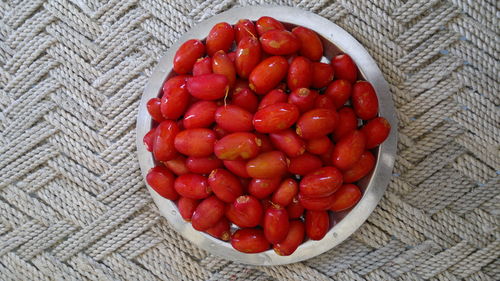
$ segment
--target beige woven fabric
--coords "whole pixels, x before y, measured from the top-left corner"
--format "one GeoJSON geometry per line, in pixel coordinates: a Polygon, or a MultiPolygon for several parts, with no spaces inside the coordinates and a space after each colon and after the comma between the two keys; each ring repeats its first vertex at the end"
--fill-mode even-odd
{"type": "Polygon", "coordinates": [[[100,0],[1,0],[0,5],[0,280],[374,280],[500,280],[499,199],[500,144],[499,29],[497,1],[369,0],[274,1],[279,4],[299,7],[319,14],[335,22],[357,38],[377,61],[391,87],[400,122],[398,155],[393,178],[384,198],[365,224],[346,242],[319,257],[297,264],[273,267],[252,267],[230,262],[202,251],[179,236],[158,213],[143,183],[136,158],[135,137],[135,119],[142,90],[158,59],[176,39],[198,21],[237,5],[260,4],[256,1],[114,0],[106,3],[100,0]]]}

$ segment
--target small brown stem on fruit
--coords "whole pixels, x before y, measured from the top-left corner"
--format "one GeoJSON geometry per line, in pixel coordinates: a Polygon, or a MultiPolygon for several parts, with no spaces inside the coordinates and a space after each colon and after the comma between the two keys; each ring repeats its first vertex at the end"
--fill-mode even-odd
{"type": "Polygon", "coordinates": [[[257,37],[244,26],[242,27],[249,33],[252,38],[257,39],[257,37]]]}

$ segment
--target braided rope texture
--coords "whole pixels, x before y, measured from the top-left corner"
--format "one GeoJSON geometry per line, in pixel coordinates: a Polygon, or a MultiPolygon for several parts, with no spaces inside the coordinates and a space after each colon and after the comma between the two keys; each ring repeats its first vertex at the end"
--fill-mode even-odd
{"type": "Polygon", "coordinates": [[[285,266],[254,267],[226,261],[197,248],[178,235],[159,214],[146,189],[139,170],[135,145],[135,120],[142,91],[158,59],[182,34],[199,21],[235,6],[255,5],[265,1],[203,0],[112,0],[106,3],[100,0],[1,0],[0,5],[0,280],[371,280],[500,280],[499,238],[500,160],[499,13],[497,1],[437,0],[279,0],[273,4],[295,6],[317,13],[341,26],[361,42],[378,63],[390,85],[399,120],[399,147],[393,178],[383,199],[365,224],[351,237],[333,250],[305,262],[285,266]]]}

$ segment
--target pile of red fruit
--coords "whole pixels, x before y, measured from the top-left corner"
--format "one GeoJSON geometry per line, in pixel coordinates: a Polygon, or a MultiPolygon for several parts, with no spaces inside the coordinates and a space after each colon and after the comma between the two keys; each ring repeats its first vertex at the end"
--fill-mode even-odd
{"type": "Polygon", "coordinates": [[[236,250],[247,253],[257,253],[273,248],[280,255],[291,255],[307,237],[313,240],[322,239],[330,228],[329,211],[338,212],[354,207],[363,194],[354,183],[370,173],[377,161],[370,150],[382,143],[389,135],[390,125],[384,118],[378,116],[378,101],[373,86],[367,81],[358,81],[358,68],[348,54],[335,55],[329,63],[322,63],[323,51],[322,41],[314,31],[298,26],[288,31],[282,23],[270,17],[262,17],[254,23],[249,20],[241,20],[234,26],[224,22],[215,25],[204,41],[192,39],[185,42],[176,52],[173,65],[176,75],[165,82],[161,97],[151,99],[146,106],[155,123],[152,130],[144,136],[144,143],[153,154],[157,164],[147,175],[147,182],[160,195],[176,202],[181,216],[196,229],[231,243],[236,250]],[[231,223],[239,228],[231,234],[231,223]]]}

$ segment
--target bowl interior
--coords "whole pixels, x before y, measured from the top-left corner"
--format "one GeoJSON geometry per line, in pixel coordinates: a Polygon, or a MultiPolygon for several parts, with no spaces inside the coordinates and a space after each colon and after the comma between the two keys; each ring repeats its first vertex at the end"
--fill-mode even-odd
{"type": "MultiPolygon", "coordinates": [[[[163,82],[176,75],[172,71],[172,60],[176,49],[185,41],[192,38],[204,39],[213,24],[223,21],[233,24],[240,18],[248,18],[254,21],[264,15],[270,15],[284,23],[287,28],[291,28],[297,25],[301,25],[316,31],[323,42],[324,52],[323,62],[329,62],[332,57],[343,52],[348,53],[358,65],[360,78],[372,82],[378,94],[381,109],[379,115],[386,117],[394,128],[396,128],[394,112],[391,98],[387,99],[388,91],[388,86],[375,63],[361,45],[347,33],[332,23],[316,15],[293,8],[284,8],[289,11],[288,17],[272,13],[285,7],[279,7],[260,9],[262,7],[252,7],[257,9],[252,13],[248,13],[238,16],[242,8],[237,8],[235,13],[225,17],[224,14],[229,14],[233,9],[214,17],[207,23],[200,23],[195,29],[201,25],[205,26],[202,31],[190,32],[181,38],[178,43],[171,47],[166,55],[162,58],[145,90],[139,111],[137,143],[139,152],[139,158],[143,175],[156,164],[151,153],[146,152],[141,138],[155,125],[145,110],[145,104],[150,98],[160,96],[163,82]],[[299,17],[294,17],[297,13],[301,15],[305,14],[315,20],[305,22],[299,17]],[[350,39],[346,42],[335,40],[339,37],[350,39]],[[335,33],[326,32],[332,28],[337,29],[335,33]],[[313,25],[319,22],[327,25],[313,25]],[[377,79],[374,81],[375,74],[377,79]]],[[[392,130],[389,139],[380,147],[372,150],[377,160],[374,170],[367,176],[357,183],[363,192],[363,197],[353,209],[340,212],[330,212],[330,229],[325,238],[319,241],[305,241],[293,255],[285,257],[279,256],[272,250],[257,254],[245,254],[235,251],[228,242],[221,241],[201,232],[196,231],[192,228],[190,223],[184,222],[177,212],[177,208],[174,203],[158,195],[155,191],[148,187],[160,211],[181,234],[201,247],[213,253],[239,262],[262,265],[268,265],[283,264],[300,261],[319,254],[335,246],[355,231],[369,215],[382,195],[391,172],[394,159],[395,145],[395,130],[392,130]]]]}

